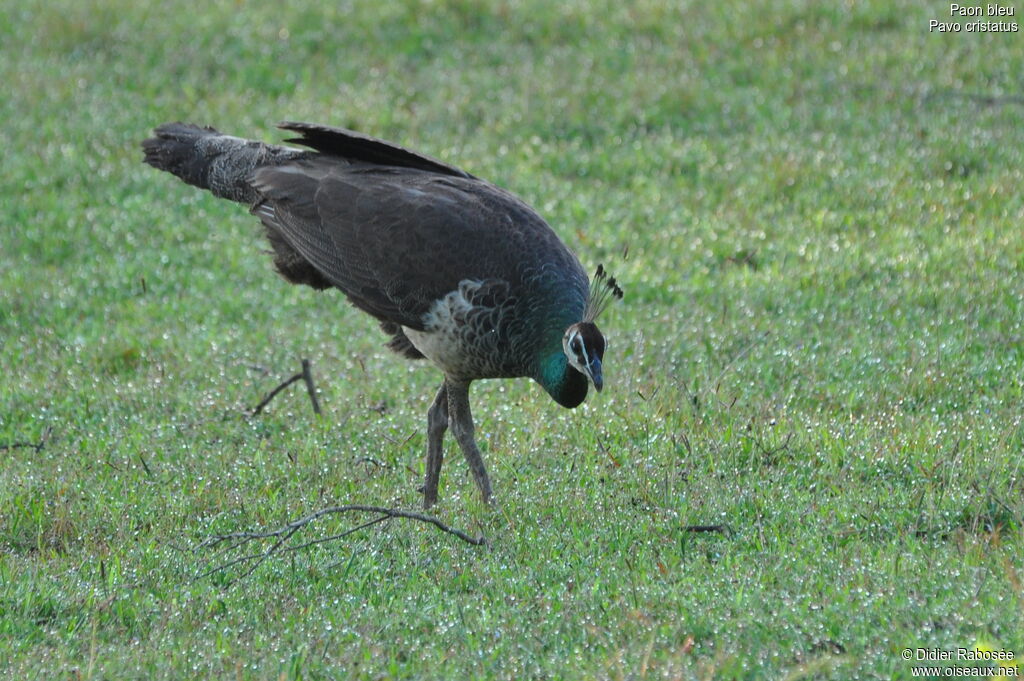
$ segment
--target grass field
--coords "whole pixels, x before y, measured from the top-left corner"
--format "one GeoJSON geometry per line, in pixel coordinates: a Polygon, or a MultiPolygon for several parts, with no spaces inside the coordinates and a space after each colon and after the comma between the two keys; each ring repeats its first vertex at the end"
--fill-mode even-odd
{"type": "MultiPolygon", "coordinates": [[[[0,145],[0,675],[14,679],[910,679],[903,649],[990,648],[1024,655],[1024,424],[1024,191],[1024,45],[1020,34],[929,34],[928,20],[950,21],[947,4],[920,2],[493,2],[462,0],[308,3],[7,1],[0,8],[0,145]],[[626,301],[606,312],[606,391],[565,412],[528,381],[476,383],[472,405],[499,503],[485,508],[450,438],[437,517],[490,541],[478,549],[420,523],[397,520],[269,560],[243,580],[244,564],[196,580],[214,554],[190,549],[213,534],[273,527],[335,503],[418,508],[426,409],[441,375],[387,353],[375,324],[336,295],[290,286],[273,274],[257,222],[242,207],[222,202],[142,165],[139,143],[159,122],[186,120],[269,141],[281,140],[272,124],[287,119],[339,124],[409,145],[512,189],[538,208],[590,269],[602,261],[626,286],[626,301]],[[317,419],[300,384],[283,392],[256,418],[244,412],[297,368],[310,357],[325,413],[317,419]],[[725,525],[724,532],[690,533],[695,525],[725,525]]],[[[328,517],[293,540],[324,538],[371,517],[328,517]]]]}

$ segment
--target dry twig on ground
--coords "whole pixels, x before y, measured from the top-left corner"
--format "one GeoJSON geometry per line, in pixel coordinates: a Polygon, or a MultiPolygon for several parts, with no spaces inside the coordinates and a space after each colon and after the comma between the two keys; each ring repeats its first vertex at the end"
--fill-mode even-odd
{"type": "Polygon", "coordinates": [[[461,530],[451,527],[434,517],[411,511],[368,505],[344,505],[325,508],[310,514],[274,530],[239,532],[212,536],[196,546],[194,551],[223,546],[214,556],[219,556],[260,540],[273,540],[272,544],[265,550],[240,556],[208,569],[195,577],[199,579],[221,572],[235,565],[255,561],[245,572],[233,581],[237,581],[250,575],[267,559],[277,554],[295,551],[315,545],[340,539],[360,530],[385,521],[400,518],[414,520],[433,525],[443,532],[457,537],[467,543],[477,546],[486,545],[485,537],[475,538],[461,530]],[[288,545],[288,541],[300,530],[324,516],[350,512],[377,513],[377,517],[356,526],[332,535],[307,541],[299,544],[288,545]]]}
{"type": "Polygon", "coordinates": [[[21,448],[32,448],[38,453],[43,449],[52,431],[52,426],[47,426],[43,432],[38,442],[33,442],[23,441],[0,444],[0,451],[21,448]]]}
{"type": "Polygon", "coordinates": [[[250,415],[255,416],[261,413],[264,408],[283,390],[293,383],[303,379],[306,386],[312,405],[314,413],[321,414],[321,408],[316,393],[316,389],[312,376],[310,359],[301,359],[302,371],[293,375],[278,385],[251,410],[250,415]]]}

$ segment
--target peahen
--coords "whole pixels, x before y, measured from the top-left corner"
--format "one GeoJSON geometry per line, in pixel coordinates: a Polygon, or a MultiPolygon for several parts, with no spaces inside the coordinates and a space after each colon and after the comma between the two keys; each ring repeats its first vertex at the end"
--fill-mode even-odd
{"type": "Polygon", "coordinates": [[[511,193],[442,162],[401,147],[348,130],[290,121],[279,126],[299,136],[288,140],[310,149],[269,145],[222,134],[211,128],[178,123],[161,125],[143,144],[146,163],[223,198],[247,204],[263,223],[278,272],[290,282],[320,289],[339,288],[354,306],[374,316],[391,339],[387,347],[410,359],[428,358],[445,373],[427,416],[426,480],[422,489],[425,507],[436,502],[444,433],[450,426],[486,502],[491,500],[491,485],[475,438],[467,390],[475,379],[533,377],[562,407],[575,408],[586,398],[589,383],[601,391],[605,340],[594,321],[612,299],[622,297],[621,287],[599,267],[592,284],[575,256],[532,208],[511,193]]]}

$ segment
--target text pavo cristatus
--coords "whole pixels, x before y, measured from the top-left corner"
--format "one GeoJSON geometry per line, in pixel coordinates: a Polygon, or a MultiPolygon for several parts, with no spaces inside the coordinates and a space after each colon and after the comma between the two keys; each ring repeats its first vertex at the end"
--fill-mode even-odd
{"type": "Polygon", "coordinates": [[[477,445],[468,398],[469,384],[475,379],[532,377],[563,407],[574,408],[586,398],[589,382],[600,392],[605,340],[594,321],[611,298],[623,296],[620,287],[599,268],[592,286],[577,259],[538,214],[515,195],[449,165],[392,144],[350,131],[305,123],[286,123],[279,126],[300,136],[290,140],[313,150],[275,146],[224,135],[213,129],[173,122],[156,128],[154,137],[144,141],[145,161],[217,196],[248,204],[264,224],[277,269],[288,281],[320,289],[338,287],[356,307],[374,316],[392,337],[387,346],[410,359],[428,358],[444,372],[444,379],[428,412],[425,506],[436,502],[444,433],[450,425],[485,500],[492,499],[489,479],[477,445]]]}

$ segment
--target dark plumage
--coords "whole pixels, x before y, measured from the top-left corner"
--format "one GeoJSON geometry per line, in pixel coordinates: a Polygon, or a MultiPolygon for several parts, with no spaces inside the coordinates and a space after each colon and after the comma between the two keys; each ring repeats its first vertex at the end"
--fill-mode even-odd
{"type": "Polygon", "coordinates": [[[444,432],[450,425],[485,499],[490,499],[490,485],[474,436],[468,400],[469,382],[484,378],[533,377],[559,404],[572,409],[585,399],[590,382],[600,391],[605,340],[593,322],[611,297],[622,297],[621,289],[599,269],[592,286],[577,259],[536,212],[516,196],[452,166],[389,143],[346,130],[301,123],[285,123],[279,126],[300,136],[290,140],[313,150],[275,146],[223,135],[212,129],[177,123],[160,126],[143,144],[147,163],[222,197],[250,205],[265,227],[277,270],[289,281],[319,289],[338,287],[356,307],[375,317],[391,339],[387,346],[408,358],[429,358],[446,376],[428,413],[427,476],[423,490],[426,506],[436,501],[444,432]]]}

